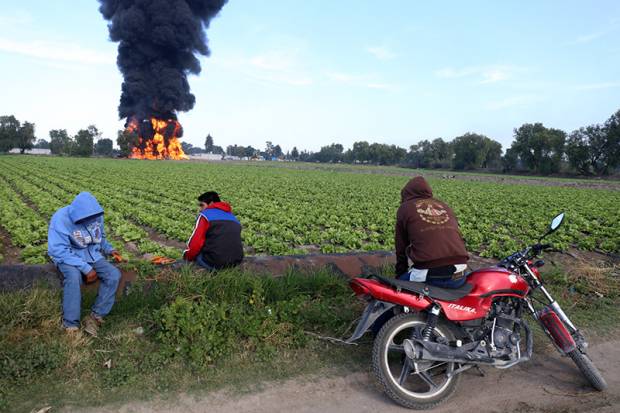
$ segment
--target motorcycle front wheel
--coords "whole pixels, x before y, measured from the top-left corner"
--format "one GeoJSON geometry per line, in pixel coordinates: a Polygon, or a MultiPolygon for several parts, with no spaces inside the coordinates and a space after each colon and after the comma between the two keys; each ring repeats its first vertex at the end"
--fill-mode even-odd
{"type": "MultiPolygon", "coordinates": [[[[457,368],[456,363],[440,362],[409,359],[404,352],[403,341],[413,336],[420,338],[426,324],[426,317],[419,314],[403,313],[390,319],[381,329],[374,342],[372,363],[375,376],[386,394],[397,403],[404,407],[412,409],[428,409],[433,408],[444,401],[453,394],[456,388],[461,375],[450,375],[457,368]]],[[[452,342],[456,339],[448,327],[439,322],[430,339],[434,341],[440,337],[445,341],[452,342]]]]}
{"type": "Polygon", "coordinates": [[[581,372],[589,382],[595,389],[599,391],[603,391],[607,388],[607,384],[605,380],[600,372],[593,363],[588,356],[577,348],[574,350],[567,353],[581,372]]]}

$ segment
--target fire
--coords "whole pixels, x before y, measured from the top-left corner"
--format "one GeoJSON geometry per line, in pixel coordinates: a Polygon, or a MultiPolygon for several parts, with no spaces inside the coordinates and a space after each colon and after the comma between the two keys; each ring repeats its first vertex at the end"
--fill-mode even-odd
{"type": "Polygon", "coordinates": [[[182,136],[182,128],[179,122],[173,119],[165,120],[153,117],[150,119],[145,119],[140,123],[135,117],[129,120],[126,128],[127,132],[137,134],[138,137],[136,146],[132,150],[131,159],[147,159],[151,160],[162,159],[182,160],[188,158],[185,154],[178,138],[182,136]]]}

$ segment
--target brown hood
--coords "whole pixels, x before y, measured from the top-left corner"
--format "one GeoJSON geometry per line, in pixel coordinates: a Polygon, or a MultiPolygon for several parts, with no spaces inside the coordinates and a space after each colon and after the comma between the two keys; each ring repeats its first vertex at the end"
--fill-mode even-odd
{"type": "Polygon", "coordinates": [[[431,187],[427,182],[422,176],[417,176],[410,180],[401,191],[401,203],[412,199],[419,198],[430,198],[433,196],[431,187]]]}

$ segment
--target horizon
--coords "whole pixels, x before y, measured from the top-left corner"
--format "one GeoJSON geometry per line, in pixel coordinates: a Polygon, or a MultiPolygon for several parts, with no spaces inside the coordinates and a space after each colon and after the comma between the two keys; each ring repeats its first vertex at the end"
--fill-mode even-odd
{"type": "MultiPolygon", "coordinates": [[[[182,141],[201,148],[208,133],[218,146],[239,145],[263,148],[267,140],[280,145],[285,152],[293,149],[318,151],[321,146],[338,143],[349,149],[355,141],[386,143],[406,148],[422,140],[440,138],[448,141],[467,132],[483,134],[509,147],[514,129],[525,123],[541,123],[568,133],[582,126],[603,122],[620,107],[617,97],[620,86],[620,47],[616,40],[620,31],[620,3],[607,0],[593,5],[585,2],[511,3],[450,3],[450,8],[397,1],[378,11],[375,3],[347,1],[323,7],[317,4],[277,1],[266,5],[232,0],[226,5],[207,31],[212,56],[200,58],[203,73],[188,78],[197,103],[192,111],[177,114],[185,132],[182,141]]],[[[116,44],[108,40],[107,23],[99,13],[97,2],[84,2],[27,0],[15,5],[5,6],[0,13],[0,62],[6,85],[0,104],[0,113],[36,123],[36,138],[49,140],[49,129],[67,129],[71,135],[92,123],[116,144],[116,133],[124,124],[117,114],[122,78],[116,64],[116,44]]]]}

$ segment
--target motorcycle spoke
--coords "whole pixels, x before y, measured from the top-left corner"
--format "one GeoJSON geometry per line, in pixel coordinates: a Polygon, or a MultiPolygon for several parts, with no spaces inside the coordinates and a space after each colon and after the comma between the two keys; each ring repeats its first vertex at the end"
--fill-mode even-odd
{"type": "Polygon", "coordinates": [[[388,347],[388,351],[393,351],[401,353],[404,353],[404,346],[393,343],[391,343],[388,347]]]}
{"type": "Polygon", "coordinates": [[[428,384],[431,390],[433,390],[437,388],[437,384],[432,380],[432,376],[426,371],[421,372],[417,373],[422,379],[424,381],[428,384]]]}
{"type": "Polygon", "coordinates": [[[409,359],[406,359],[403,365],[399,378],[398,383],[402,386],[409,375],[411,371],[411,365],[409,359]]]}

